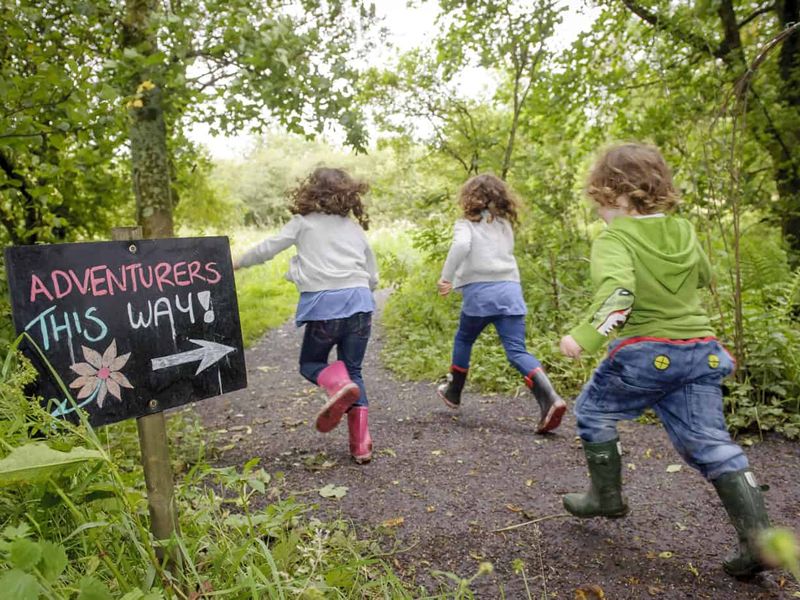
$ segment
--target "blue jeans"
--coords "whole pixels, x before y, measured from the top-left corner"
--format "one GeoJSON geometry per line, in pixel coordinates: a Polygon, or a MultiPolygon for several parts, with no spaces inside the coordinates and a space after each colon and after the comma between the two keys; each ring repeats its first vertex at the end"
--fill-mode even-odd
{"type": "Polygon", "coordinates": [[[731,440],[724,419],[721,388],[721,380],[733,371],[735,364],[724,348],[715,339],[690,340],[650,341],[647,337],[615,340],[609,347],[609,355],[597,368],[577,399],[574,409],[580,438],[588,442],[606,442],[617,438],[617,421],[632,419],[640,415],[648,408],[652,408],[660,419],[677,451],[689,465],[698,470],[711,481],[726,473],[747,468],[748,462],[740,447],[731,440]]]}
{"type": "Polygon", "coordinates": [[[317,321],[307,321],[299,359],[301,375],[316,385],[318,375],[328,364],[328,360],[331,349],[336,346],[338,359],[344,362],[351,379],[359,386],[361,394],[354,406],[367,406],[368,402],[362,375],[362,365],[371,332],[372,313],[360,312],[345,318],[317,321]]]}
{"type": "Polygon", "coordinates": [[[462,312],[458,329],[455,336],[452,358],[452,364],[459,369],[465,370],[469,368],[472,347],[480,334],[489,324],[493,324],[500,338],[509,361],[522,375],[526,376],[541,366],[539,360],[527,351],[525,341],[525,316],[521,315],[508,316],[500,315],[481,317],[468,316],[462,312]]]}

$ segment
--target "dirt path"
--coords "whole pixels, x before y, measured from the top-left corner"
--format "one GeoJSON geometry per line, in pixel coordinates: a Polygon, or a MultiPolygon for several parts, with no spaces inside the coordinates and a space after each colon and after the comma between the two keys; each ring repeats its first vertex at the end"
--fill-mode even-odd
{"type": "MultiPolygon", "coordinates": [[[[381,330],[374,331],[365,365],[375,459],[362,468],[349,461],[346,425],[324,436],[313,431],[313,419],[323,395],[299,376],[296,366],[302,332],[289,323],[267,335],[247,356],[249,389],[197,404],[197,409],[209,430],[221,430],[218,446],[234,445],[223,454],[222,464],[241,464],[255,456],[269,472],[284,471],[288,489],[300,491],[332,484],[349,488],[340,501],[309,495],[324,516],[340,516],[353,522],[362,537],[376,537],[386,550],[401,549],[391,560],[402,577],[436,590],[430,570],[448,571],[469,578],[483,560],[493,563],[495,572],[476,581],[473,588],[479,598],[501,598],[527,598],[523,577],[513,569],[514,560],[521,559],[532,598],[576,598],[576,590],[599,584],[608,600],[643,598],[744,600],[793,597],[798,588],[775,573],[755,583],[739,583],[725,575],[719,563],[734,543],[734,534],[712,487],[686,465],[677,473],[667,473],[667,465],[682,464],[660,426],[631,423],[622,425],[624,477],[632,514],[618,521],[558,517],[498,534],[494,530],[537,518],[563,514],[560,494],[584,489],[588,478],[571,414],[554,436],[533,435],[536,414],[531,397],[465,395],[460,412],[450,411],[435,397],[433,384],[400,382],[380,364],[381,330]]],[[[772,486],[766,497],[773,521],[800,531],[800,445],[774,437],[746,451],[762,482],[772,486]]]]}

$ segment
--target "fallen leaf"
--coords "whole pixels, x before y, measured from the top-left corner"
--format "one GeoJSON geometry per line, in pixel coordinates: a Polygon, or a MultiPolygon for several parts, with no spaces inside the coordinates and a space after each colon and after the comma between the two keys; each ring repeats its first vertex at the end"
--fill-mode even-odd
{"type": "Polygon", "coordinates": [[[435,450],[431,451],[431,454],[435,456],[439,456],[443,454],[443,451],[441,450],[435,450]]]}
{"type": "Polygon", "coordinates": [[[404,523],[404,518],[403,516],[395,518],[386,520],[382,522],[382,526],[387,527],[398,527],[404,523]]]}
{"type": "Polygon", "coordinates": [[[511,511],[514,512],[522,512],[522,507],[509,503],[510,504],[506,504],[506,508],[511,511]]]}
{"type": "Polygon", "coordinates": [[[431,505],[426,507],[426,511],[429,513],[434,512],[436,511],[436,507],[433,505],[431,505]]]}
{"type": "Polygon", "coordinates": [[[327,498],[331,498],[338,499],[344,497],[347,493],[349,487],[343,486],[336,486],[332,484],[328,484],[319,490],[320,496],[327,498]]]}
{"type": "Polygon", "coordinates": [[[483,556],[474,551],[469,551],[469,556],[475,560],[479,561],[483,560],[483,556]]]}
{"type": "Polygon", "coordinates": [[[634,463],[628,463],[627,466],[628,469],[631,470],[636,470],[636,467],[634,463]]]}
{"type": "Polygon", "coordinates": [[[663,588],[662,588],[655,586],[649,586],[648,588],[648,592],[651,596],[655,596],[660,594],[664,592],[663,588]]]}
{"type": "Polygon", "coordinates": [[[670,551],[663,551],[658,554],[659,558],[666,559],[672,558],[674,554],[670,551]]]}
{"type": "Polygon", "coordinates": [[[676,528],[680,531],[684,531],[688,529],[687,526],[684,525],[678,522],[675,523],[676,528]]]}
{"type": "Polygon", "coordinates": [[[699,571],[693,566],[691,562],[687,563],[687,568],[695,577],[699,577],[699,571]]]}
{"type": "Polygon", "coordinates": [[[666,472],[670,473],[674,473],[678,472],[682,470],[682,465],[678,464],[672,464],[667,466],[666,471],[666,472]]]}
{"type": "Polygon", "coordinates": [[[526,480],[525,484],[527,487],[531,487],[535,482],[535,480],[533,479],[530,479],[526,480]]]}
{"type": "Polygon", "coordinates": [[[644,453],[644,457],[649,459],[650,458],[652,457],[652,452],[653,452],[651,448],[648,448],[644,453]]]}
{"type": "Polygon", "coordinates": [[[382,448],[378,453],[379,455],[383,455],[392,457],[396,457],[397,455],[396,451],[391,448],[382,448]]]}
{"type": "Polygon", "coordinates": [[[252,429],[250,426],[244,425],[238,425],[236,426],[232,426],[229,430],[232,432],[243,432],[247,435],[253,434],[252,433],[252,429]]]}
{"type": "Polygon", "coordinates": [[[602,588],[597,585],[590,585],[586,586],[582,586],[575,590],[575,600],[605,600],[606,597],[602,588]]]}
{"type": "Polygon", "coordinates": [[[308,456],[303,459],[303,463],[306,469],[311,472],[316,472],[332,468],[337,465],[336,461],[330,458],[323,452],[308,456]]]}

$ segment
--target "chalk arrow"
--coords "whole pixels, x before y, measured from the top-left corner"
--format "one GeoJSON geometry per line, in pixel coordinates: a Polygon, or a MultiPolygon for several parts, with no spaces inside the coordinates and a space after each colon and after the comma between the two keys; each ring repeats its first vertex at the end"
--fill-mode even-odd
{"type": "Polygon", "coordinates": [[[195,374],[196,375],[215,363],[231,352],[235,351],[235,348],[207,340],[195,339],[190,339],[189,341],[201,347],[200,348],[162,357],[151,359],[152,370],[156,370],[163,369],[200,360],[200,363],[195,374]]]}

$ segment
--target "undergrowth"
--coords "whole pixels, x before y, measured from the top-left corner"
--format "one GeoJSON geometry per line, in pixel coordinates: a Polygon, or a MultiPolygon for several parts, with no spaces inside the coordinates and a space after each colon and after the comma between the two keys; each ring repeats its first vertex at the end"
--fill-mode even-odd
{"type": "MultiPolygon", "coordinates": [[[[737,377],[724,381],[727,422],[734,432],[774,430],[792,439],[800,438],[800,362],[795,349],[800,346],[800,271],[791,271],[783,245],[774,230],[754,224],[742,238],[744,329],[745,360],[737,377]]],[[[588,269],[589,239],[580,234],[559,234],[561,223],[542,223],[522,228],[517,234],[517,256],[528,312],[527,323],[527,348],[541,360],[558,390],[566,397],[574,397],[603,355],[588,355],[575,362],[561,357],[556,344],[588,308],[591,298],[588,269]]],[[[460,298],[456,293],[444,298],[437,296],[436,284],[450,241],[451,227],[443,216],[434,216],[411,233],[414,252],[402,259],[387,257],[386,262],[392,267],[394,292],[388,300],[383,317],[387,341],[383,353],[384,363],[404,378],[442,380],[449,367],[453,340],[460,312],[460,298]]],[[[526,394],[521,376],[508,363],[496,333],[489,327],[474,345],[468,385],[483,391],[526,394]]],[[[717,283],[713,291],[704,294],[707,310],[720,339],[732,349],[733,280],[731,273],[732,254],[719,240],[713,241],[713,258],[717,283]]]]}
{"type": "Polygon", "coordinates": [[[18,600],[55,599],[102,600],[114,598],[133,600],[224,598],[228,599],[417,598],[470,598],[472,593],[460,586],[443,589],[433,596],[400,580],[381,557],[376,543],[357,538],[351,525],[341,520],[322,522],[311,514],[312,505],[299,503],[285,487],[282,473],[268,474],[255,459],[240,467],[216,468],[209,463],[214,448],[190,408],[172,415],[168,422],[181,533],[165,546],[165,555],[176,554],[182,558],[182,569],[158,559],[148,525],[146,490],[139,455],[135,423],[129,420],[94,431],[84,417],[78,425],[54,419],[21,391],[35,376],[34,370],[11,349],[0,374],[0,585],[4,597],[18,600]]]}

